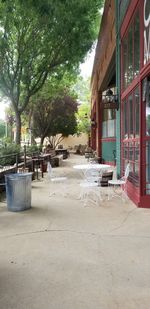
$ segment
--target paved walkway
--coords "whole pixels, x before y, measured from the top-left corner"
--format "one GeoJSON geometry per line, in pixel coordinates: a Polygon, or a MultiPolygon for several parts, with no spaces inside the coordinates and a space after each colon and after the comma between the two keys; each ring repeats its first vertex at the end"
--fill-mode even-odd
{"type": "Polygon", "coordinates": [[[63,166],[54,170],[56,175],[65,175],[69,178],[65,191],[65,197],[61,194],[59,184],[55,187],[49,183],[45,175],[44,180],[32,182],[32,208],[28,211],[16,213],[8,212],[5,203],[0,203],[0,309],[134,309],[149,309],[150,305],[150,209],[138,209],[130,202],[123,203],[120,199],[102,202],[99,207],[91,205],[84,207],[79,199],[79,188],[80,176],[79,172],[73,169],[71,165],[85,161],[82,157],[72,155],[69,159],[63,162],[63,166]]]}

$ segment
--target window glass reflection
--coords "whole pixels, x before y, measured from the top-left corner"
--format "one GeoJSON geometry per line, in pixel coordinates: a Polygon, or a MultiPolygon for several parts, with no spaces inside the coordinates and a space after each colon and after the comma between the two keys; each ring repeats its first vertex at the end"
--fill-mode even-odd
{"type": "Polygon", "coordinates": [[[147,80],[146,95],[146,111],[145,109],[146,115],[146,135],[149,136],[150,136],[150,81],[147,80]]]}
{"type": "Polygon", "coordinates": [[[123,111],[122,109],[123,117],[123,130],[122,135],[123,139],[122,152],[123,167],[125,171],[126,164],[129,162],[131,167],[130,170],[129,181],[133,183],[137,187],[139,187],[139,175],[140,171],[139,152],[140,147],[139,136],[140,135],[139,130],[139,121],[140,117],[139,116],[140,106],[139,91],[139,87],[136,88],[136,89],[132,91],[132,93],[128,96],[126,98],[123,102],[123,111]]]}
{"type": "Polygon", "coordinates": [[[128,105],[126,99],[124,102],[124,139],[127,139],[128,137],[128,119],[127,121],[128,117],[128,105]]]}
{"type": "Polygon", "coordinates": [[[134,108],[135,112],[135,136],[138,137],[139,137],[139,126],[140,114],[139,116],[140,109],[140,105],[139,92],[139,88],[137,88],[134,93],[134,94],[135,110],[134,108]]]}
{"type": "Polygon", "coordinates": [[[128,28],[127,33],[123,39],[122,42],[122,52],[123,68],[122,72],[123,86],[125,90],[131,83],[134,78],[135,77],[139,74],[140,66],[140,24],[139,11],[137,11],[133,19],[128,28]]]}
{"type": "Polygon", "coordinates": [[[139,14],[137,14],[134,25],[134,74],[136,77],[139,73],[140,65],[140,23],[139,14]]]}
{"type": "Polygon", "coordinates": [[[128,38],[128,84],[130,84],[133,78],[133,39],[132,30],[132,26],[130,26],[128,38]]]}
{"type": "Polygon", "coordinates": [[[129,96],[129,126],[130,130],[129,135],[131,137],[133,137],[133,100],[132,96],[133,95],[129,96]]]}
{"type": "Polygon", "coordinates": [[[103,138],[110,137],[115,137],[116,133],[115,135],[115,127],[116,111],[113,109],[104,109],[103,113],[102,130],[102,136],[103,138]]]}
{"type": "Polygon", "coordinates": [[[123,57],[124,71],[124,88],[128,87],[127,86],[128,74],[127,75],[128,67],[128,63],[127,59],[128,61],[127,46],[127,38],[125,38],[123,42],[123,57]]]}

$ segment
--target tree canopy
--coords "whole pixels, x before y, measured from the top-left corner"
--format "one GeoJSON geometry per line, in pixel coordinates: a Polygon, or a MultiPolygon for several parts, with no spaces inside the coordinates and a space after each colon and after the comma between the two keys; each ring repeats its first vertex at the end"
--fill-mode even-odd
{"type": "Polygon", "coordinates": [[[29,0],[25,2],[20,0],[14,0],[4,1],[0,0],[0,89],[4,95],[10,98],[15,114],[17,131],[16,138],[16,143],[20,144],[21,120],[21,114],[25,111],[31,97],[37,93],[42,87],[48,76],[58,76],[63,74],[67,70],[77,67],[83,60],[86,54],[91,48],[96,36],[96,27],[97,17],[99,14],[99,10],[102,4],[102,0],[65,0],[61,1],[45,0],[41,1],[29,0]]]}
{"type": "Polygon", "coordinates": [[[79,77],[74,87],[75,92],[76,91],[78,98],[79,104],[78,111],[76,117],[77,115],[78,130],[77,128],[78,134],[83,133],[87,133],[89,136],[90,128],[91,130],[90,123],[90,83],[90,78],[85,79],[81,77],[79,77]]]}
{"type": "Polygon", "coordinates": [[[0,119],[0,138],[3,138],[5,135],[5,122],[4,121],[0,119]]]}
{"type": "Polygon", "coordinates": [[[75,112],[77,112],[77,107],[78,105],[76,100],[72,97],[64,93],[64,95],[61,95],[56,98],[52,99],[40,99],[37,103],[35,108],[33,112],[33,131],[34,137],[41,137],[41,144],[43,144],[45,137],[49,137],[50,145],[51,143],[54,149],[60,141],[65,137],[66,137],[70,134],[73,135],[77,130],[77,124],[76,119],[75,112]],[[59,133],[60,135],[59,139],[55,138],[59,133]],[[40,108],[41,106],[42,104],[42,108],[40,108]]]}

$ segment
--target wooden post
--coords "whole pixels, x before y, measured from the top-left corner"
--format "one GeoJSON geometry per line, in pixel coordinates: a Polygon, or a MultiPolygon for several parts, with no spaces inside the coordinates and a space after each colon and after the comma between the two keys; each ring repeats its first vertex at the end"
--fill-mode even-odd
{"type": "Polygon", "coordinates": [[[26,145],[24,145],[24,168],[26,168],[26,145]]]}
{"type": "Polygon", "coordinates": [[[16,174],[18,170],[18,152],[16,155],[16,174]]]}

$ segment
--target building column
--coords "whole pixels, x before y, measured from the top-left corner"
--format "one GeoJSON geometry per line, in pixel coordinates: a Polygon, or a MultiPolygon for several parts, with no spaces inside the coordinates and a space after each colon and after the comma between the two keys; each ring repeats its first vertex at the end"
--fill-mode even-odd
{"type": "Polygon", "coordinates": [[[102,113],[101,106],[102,94],[101,92],[97,92],[96,107],[96,124],[97,122],[96,131],[96,148],[98,157],[102,157],[102,147],[101,143],[102,131],[102,113]]]}

